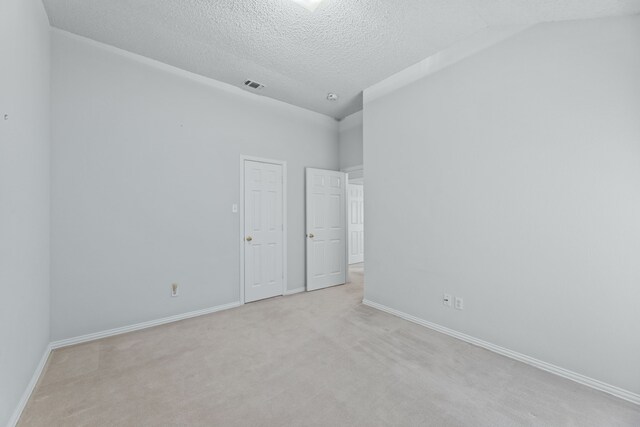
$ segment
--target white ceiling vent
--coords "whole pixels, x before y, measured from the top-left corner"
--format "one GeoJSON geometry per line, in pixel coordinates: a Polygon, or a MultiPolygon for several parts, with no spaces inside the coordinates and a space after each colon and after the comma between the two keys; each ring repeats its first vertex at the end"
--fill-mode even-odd
{"type": "Polygon", "coordinates": [[[264,88],[264,85],[261,84],[257,82],[250,80],[246,80],[243,84],[255,90],[259,90],[264,88]]]}

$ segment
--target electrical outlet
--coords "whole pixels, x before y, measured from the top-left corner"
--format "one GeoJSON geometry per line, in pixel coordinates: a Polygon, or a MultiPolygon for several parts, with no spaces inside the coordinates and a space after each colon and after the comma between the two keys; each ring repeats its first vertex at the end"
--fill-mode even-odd
{"type": "Polygon", "coordinates": [[[177,297],[179,294],[178,289],[178,285],[177,283],[173,283],[171,289],[171,296],[173,297],[177,297]]]}
{"type": "Polygon", "coordinates": [[[447,293],[443,294],[443,305],[447,307],[451,307],[452,305],[452,296],[449,294],[445,294],[447,293]]]}
{"type": "Polygon", "coordinates": [[[455,308],[459,310],[463,310],[464,308],[464,302],[463,298],[457,297],[455,299],[455,308]]]}

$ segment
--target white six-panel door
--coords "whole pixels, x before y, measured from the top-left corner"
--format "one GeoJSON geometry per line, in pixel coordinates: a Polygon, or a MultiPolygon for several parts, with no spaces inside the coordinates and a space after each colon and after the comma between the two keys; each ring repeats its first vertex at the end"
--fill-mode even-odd
{"type": "Polygon", "coordinates": [[[283,294],[283,175],[283,165],[244,160],[244,284],[245,302],[250,302],[283,294]]]}
{"type": "Polygon", "coordinates": [[[364,261],[364,219],[363,206],[364,198],[363,185],[353,184],[348,184],[348,202],[349,206],[348,213],[348,240],[349,264],[359,263],[364,261]]]}
{"type": "Polygon", "coordinates": [[[346,283],[346,208],[345,204],[346,192],[346,174],[342,172],[308,168],[306,168],[306,221],[307,233],[306,237],[307,279],[307,290],[309,291],[346,283]]]}

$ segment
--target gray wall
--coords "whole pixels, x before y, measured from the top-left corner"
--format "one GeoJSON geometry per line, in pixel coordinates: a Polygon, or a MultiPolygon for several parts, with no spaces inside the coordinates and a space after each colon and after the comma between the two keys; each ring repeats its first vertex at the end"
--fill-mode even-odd
{"type": "Polygon", "coordinates": [[[366,230],[367,299],[636,393],[640,393],[640,84],[640,16],[539,25],[445,69],[369,103],[364,104],[364,158],[367,179],[366,230]],[[447,291],[466,300],[463,312],[442,306],[442,294],[447,291]]]}
{"type": "Polygon", "coordinates": [[[359,111],[343,119],[339,123],[339,147],[340,169],[363,165],[363,129],[362,124],[363,112],[359,111]]]}
{"type": "Polygon", "coordinates": [[[3,291],[0,300],[0,425],[7,424],[30,380],[49,342],[49,135],[49,45],[49,24],[41,2],[37,0],[1,0],[0,5],[0,284],[3,291]],[[3,120],[6,113],[9,120],[3,120]]]}
{"type": "Polygon", "coordinates": [[[52,339],[57,340],[233,302],[239,301],[239,214],[231,212],[231,205],[239,202],[239,159],[241,154],[280,159],[288,162],[288,289],[304,286],[304,167],[338,168],[337,122],[333,119],[276,101],[209,84],[185,72],[173,71],[138,57],[57,31],[53,32],[52,91],[53,117],[52,194],[52,339]],[[170,284],[177,281],[181,286],[179,298],[170,298],[170,284]]]}

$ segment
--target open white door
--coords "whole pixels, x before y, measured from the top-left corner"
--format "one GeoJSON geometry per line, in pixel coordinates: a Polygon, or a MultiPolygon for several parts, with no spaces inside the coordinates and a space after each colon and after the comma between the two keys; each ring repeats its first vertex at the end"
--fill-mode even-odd
{"type": "Polygon", "coordinates": [[[326,170],[306,168],[306,211],[307,243],[306,247],[307,273],[307,291],[315,290],[335,285],[346,283],[346,211],[345,207],[346,185],[346,173],[326,170]]]}
{"type": "Polygon", "coordinates": [[[283,165],[256,161],[244,160],[244,299],[246,303],[283,294],[284,249],[283,240],[283,165]]]}
{"type": "Polygon", "coordinates": [[[363,200],[364,196],[363,185],[355,184],[348,184],[348,222],[348,241],[349,257],[348,255],[349,264],[360,263],[364,261],[364,227],[363,200]]]}

